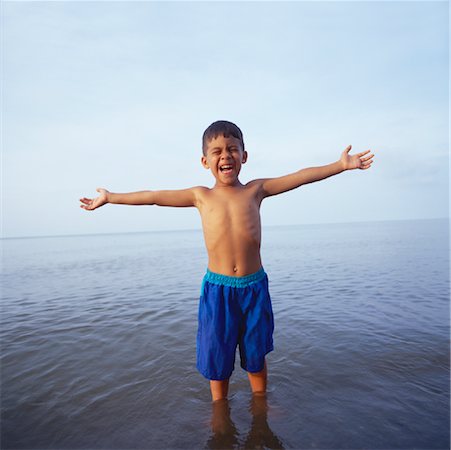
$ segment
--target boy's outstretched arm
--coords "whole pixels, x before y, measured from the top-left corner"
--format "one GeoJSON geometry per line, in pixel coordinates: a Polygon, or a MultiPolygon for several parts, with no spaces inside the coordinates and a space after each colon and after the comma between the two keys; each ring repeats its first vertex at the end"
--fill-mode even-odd
{"type": "Polygon", "coordinates": [[[341,158],[337,161],[331,164],[323,166],[302,169],[294,173],[279,177],[256,180],[261,183],[263,193],[263,197],[275,195],[294,189],[302,185],[321,180],[345,171],[358,168],[364,170],[369,168],[372,162],[373,154],[366,156],[371,150],[369,150],[353,155],[349,155],[352,146],[350,144],[342,153],[341,158]]]}
{"type": "Polygon", "coordinates": [[[179,207],[191,207],[197,205],[199,190],[203,188],[199,186],[186,189],[178,190],[142,191],[127,193],[113,193],[103,188],[96,189],[100,194],[97,198],[91,199],[84,197],[79,200],[83,203],[80,207],[87,210],[93,210],[108,203],[116,204],[135,205],[153,205],[179,207]]]}

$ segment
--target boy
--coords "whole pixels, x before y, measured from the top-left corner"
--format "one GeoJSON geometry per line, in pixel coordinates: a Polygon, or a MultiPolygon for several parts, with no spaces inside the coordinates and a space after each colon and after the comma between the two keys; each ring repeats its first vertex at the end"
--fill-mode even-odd
{"type": "Polygon", "coordinates": [[[268,278],[262,266],[260,255],[261,227],[259,210],[262,200],[267,197],[279,194],[351,169],[367,169],[371,166],[373,154],[364,157],[370,150],[349,156],[350,145],[343,151],[339,160],[329,165],[303,169],[285,176],[253,180],[244,185],[238,179],[242,164],[246,163],[249,154],[245,149],[242,132],[235,124],[227,121],[218,121],[211,124],[203,133],[201,165],[210,170],[217,181],[212,189],[201,186],[178,190],[144,191],[122,194],[113,193],[101,188],[96,189],[101,195],[94,199],[82,198],[80,207],[91,211],[107,203],[135,205],[152,205],[182,207],[196,207],[200,212],[205,242],[208,255],[208,268],[203,280],[199,305],[197,343],[197,370],[210,381],[212,401],[227,398],[229,379],[234,368],[236,345],[240,348],[241,367],[247,371],[252,392],[256,395],[265,395],[267,383],[267,370],[265,355],[273,349],[272,335],[274,327],[272,307],[268,287],[268,278]]]}

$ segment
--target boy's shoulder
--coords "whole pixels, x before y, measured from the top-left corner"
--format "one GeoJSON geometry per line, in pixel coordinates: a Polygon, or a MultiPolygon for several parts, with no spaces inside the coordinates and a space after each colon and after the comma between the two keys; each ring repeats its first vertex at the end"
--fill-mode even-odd
{"type": "Polygon", "coordinates": [[[211,189],[205,186],[194,186],[188,189],[194,194],[194,196],[197,198],[201,196],[206,195],[211,189]]]}

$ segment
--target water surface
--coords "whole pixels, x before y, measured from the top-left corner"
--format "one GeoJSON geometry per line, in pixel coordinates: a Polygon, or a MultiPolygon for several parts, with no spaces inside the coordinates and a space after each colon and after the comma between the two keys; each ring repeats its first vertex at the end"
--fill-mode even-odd
{"type": "Polygon", "coordinates": [[[1,447],[7,449],[157,449],[181,448],[404,449],[449,449],[449,224],[444,219],[263,228],[262,259],[268,276],[275,319],[274,350],[267,357],[269,386],[266,399],[252,397],[246,374],[240,367],[238,352],[227,401],[212,405],[208,382],[195,369],[197,320],[200,286],[207,262],[201,231],[187,231],[13,239],[2,239],[3,253],[1,332],[1,447]]]}

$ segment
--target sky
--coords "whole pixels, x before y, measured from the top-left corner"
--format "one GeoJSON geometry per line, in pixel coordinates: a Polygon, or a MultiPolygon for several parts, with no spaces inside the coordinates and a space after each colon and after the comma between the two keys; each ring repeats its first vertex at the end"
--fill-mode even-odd
{"type": "Polygon", "coordinates": [[[438,218],[449,217],[449,2],[361,2],[357,1],[263,2],[78,2],[2,1],[2,211],[2,237],[62,235],[202,228],[197,209],[150,206],[107,205],[93,212],[80,208],[80,197],[95,197],[99,186],[115,192],[185,188],[200,185],[214,187],[214,176],[201,166],[201,138],[205,129],[215,120],[229,120],[241,127],[249,157],[240,174],[241,182],[282,175],[335,162],[348,145],[352,145],[351,154],[370,149],[375,156],[370,170],[351,170],[262,201],[262,226],[438,218]]]}

